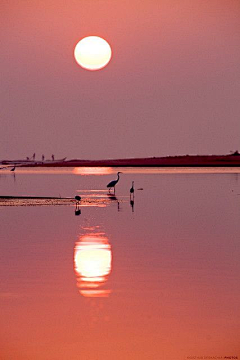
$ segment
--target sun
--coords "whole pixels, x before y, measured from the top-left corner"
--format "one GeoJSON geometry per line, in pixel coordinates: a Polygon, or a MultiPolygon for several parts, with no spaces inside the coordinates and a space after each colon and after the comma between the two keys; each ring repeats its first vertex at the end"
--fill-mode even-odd
{"type": "Polygon", "coordinates": [[[79,41],[75,47],[74,52],[74,56],[76,61],[82,68],[93,71],[95,70],[99,70],[105,67],[109,62],[112,56],[112,51],[110,46],[107,41],[100,37],[96,36],[88,36],[79,41]]]}

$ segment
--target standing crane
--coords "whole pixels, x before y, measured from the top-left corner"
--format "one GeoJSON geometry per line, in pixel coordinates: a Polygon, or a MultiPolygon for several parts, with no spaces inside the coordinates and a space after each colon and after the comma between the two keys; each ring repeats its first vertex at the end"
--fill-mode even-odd
{"type": "Polygon", "coordinates": [[[113,189],[114,187],[114,195],[115,193],[115,187],[119,180],[120,176],[118,175],[122,172],[118,172],[117,175],[117,179],[110,182],[107,186],[108,189],[109,187],[109,193],[112,187],[113,189]]]}

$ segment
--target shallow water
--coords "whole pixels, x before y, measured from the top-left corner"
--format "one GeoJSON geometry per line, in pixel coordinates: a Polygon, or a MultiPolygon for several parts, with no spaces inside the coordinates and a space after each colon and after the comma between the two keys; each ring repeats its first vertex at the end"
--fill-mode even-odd
{"type": "Polygon", "coordinates": [[[0,206],[1,222],[0,233],[1,251],[0,276],[1,280],[0,297],[0,360],[7,360],[44,360],[87,359],[91,360],[126,359],[143,360],[147,359],[176,360],[180,359],[240,357],[240,261],[240,180],[239,169],[120,169],[123,173],[117,186],[115,197],[107,195],[106,184],[116,176],[117,169],[79,169],[17,170],[15,175],[6,171],[0,174],[1,195],[57,196],[70,197],[77,195],[97,201],[89,206],[80,206],[80,213],[76,213],[75,203],[64,206],[0,206]],[[133,179],[135,183],[135,196],[130,203],[129,191],[133,179]]]}

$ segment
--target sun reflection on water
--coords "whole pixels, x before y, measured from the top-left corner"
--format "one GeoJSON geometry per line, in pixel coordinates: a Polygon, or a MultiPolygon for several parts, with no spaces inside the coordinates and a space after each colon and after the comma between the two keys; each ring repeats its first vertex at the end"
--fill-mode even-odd
{"type": "Polygon", "coordinates": [[[102,233],[91,233],[80,236],[79,241],[75,243],[74,254],[74,267],[77,280],[77,286],[81,295],[85,297],[107,297],[112,291],[108,289],[105,289],[105,285],[108,279],[108,277],[111,271],[112,263],[112,253],[108,238],[102,233]]]}
{"type": "Polygon", "coordinates": [[[79,175],[106,175],[111,174],[114,172],[112,168],[110,167],[76,167],[73,169],[73,173],[79,175]]]}

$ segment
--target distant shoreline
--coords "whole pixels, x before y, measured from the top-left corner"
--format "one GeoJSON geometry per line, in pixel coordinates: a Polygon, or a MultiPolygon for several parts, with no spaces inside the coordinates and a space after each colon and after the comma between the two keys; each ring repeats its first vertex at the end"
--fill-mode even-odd
{"type": "Polygon", "coordinates": [[[94,160],[84,160],[76,159],[60,161],[53,161],[49,160],[45,161],[17,160],[5,160],[1,161],[1,165],[24,167],[240,167],[240,155],[237,151],[236,153],[228,155],[194,155],[176,156],[162,157],[140,158],[118,159],[94,160]]]}

